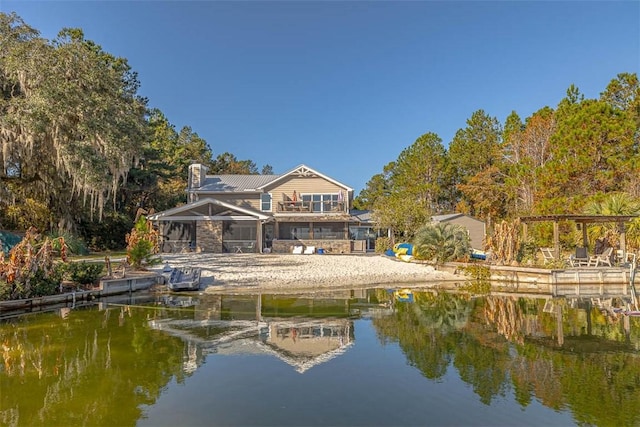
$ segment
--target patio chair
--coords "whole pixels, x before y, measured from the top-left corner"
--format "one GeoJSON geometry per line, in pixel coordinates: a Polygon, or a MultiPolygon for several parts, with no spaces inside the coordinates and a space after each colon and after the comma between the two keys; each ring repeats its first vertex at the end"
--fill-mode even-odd
{"type": "Polygon", "coordinates": [[[588,266],[589,260],[588,252],[586,247],[576,247],[576,253],[569,256],[569,262],[572,267],[588,266]]]}
{"type": "Polygon", "coordinates": [[[554,250],[551,248],[539,248],[542,253],[544,261],[544,264],[547,264],[549,262],[553,262],[555,261],[555,257],[554,250]]]}
{"type": "Polygon", "coordinates": [[[588,266],[592,267],[596,267],[602,264],[605,264],[611,267],[612,265],[611,261],[611,257],[613,252],[614,247],[610,247],[606,249],[601,254],[597,254],[590,257],[589,258],[588,266]]]}

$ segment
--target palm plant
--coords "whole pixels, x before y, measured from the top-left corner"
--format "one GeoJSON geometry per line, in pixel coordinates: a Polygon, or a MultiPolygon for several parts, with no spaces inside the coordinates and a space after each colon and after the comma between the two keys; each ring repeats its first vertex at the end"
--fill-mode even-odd
{"type": "MultiPolygon", "coordinates": [[[[640,215],[640,200],[631,196],[629,193],[617,192],[608,194],[605,198],[600,201],[593,201],[585,207],[585,213],[591,215],[640,215]]],[[[619,231],[615,223],[604,223],[590,226],[588,234],[591,241],[603,237],[608,241],[610,246],[617,246],[619,243],[619,231]]],[[[630,221],[626,227],[626,241],[628,248],[635,249],[640,248],[640,218],[636,218],[630,221]]]]}
{"type": "Polygon", "coordinates": [[[414,238],[414,256],[419,259],[432,260],[438,264],[463,258],[469,255],[470,249],[470,243],[468,234],[466,229],[459,225],[447,223],[436,223],[422,226],[417,232],[414,238]]]}

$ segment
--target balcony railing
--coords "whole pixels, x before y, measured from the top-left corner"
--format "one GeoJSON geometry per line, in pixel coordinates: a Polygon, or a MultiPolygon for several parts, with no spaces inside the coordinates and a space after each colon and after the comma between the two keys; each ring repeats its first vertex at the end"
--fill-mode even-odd
{"type": "Polygon", "coordinates": [[[277,212],[303,212],[308,213],[312,212],[311,207],[311,202],[305,201],[285,201],[281,202],[278,202],[277,208],[277,212]]]}
{"type": "Polygon", "coordinates": [[[322,202],[302,201],[282,201],[277,204],[276,212],[281,213],[287,212],[290,213],[340,213],[347,212],[345,202],[329,201],[322,202]],[[314,207],[322,206],[322,210],[313,210],[314,207]]]}

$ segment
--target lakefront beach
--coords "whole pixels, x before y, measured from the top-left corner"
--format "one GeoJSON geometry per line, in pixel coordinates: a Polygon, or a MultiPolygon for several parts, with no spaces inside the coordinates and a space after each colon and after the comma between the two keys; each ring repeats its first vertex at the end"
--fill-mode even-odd
{"type": "Polygon", "coordinates": [[[198,267],[202,269],[201,291],[206,293],[267,291],[275,293],[282,292],[340,289],[369,286],[373,287],[387,285],[421,287],[451,286],[465,281],[465,277],[438,270],[431,266],[421,263],[405,262],[379,254],[361,255],[303,255],[281,254],[199,254],[190,253],[186,254],[162,254],[163,263],[153,268],[154,271],[161,271],[166,263],[171,267],[198,267]]]}

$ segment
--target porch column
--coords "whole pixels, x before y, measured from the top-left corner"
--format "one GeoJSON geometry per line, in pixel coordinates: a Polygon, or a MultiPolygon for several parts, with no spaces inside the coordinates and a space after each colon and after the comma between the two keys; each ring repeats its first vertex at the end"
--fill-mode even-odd
{"type": "Polygon", "coordinates": [[[258,219],[257,221],[256,219],[257,229],[257,240],[256,244],[257,244],[258,253],[263,253],[263,245],[262,221],[258,219]]]}

